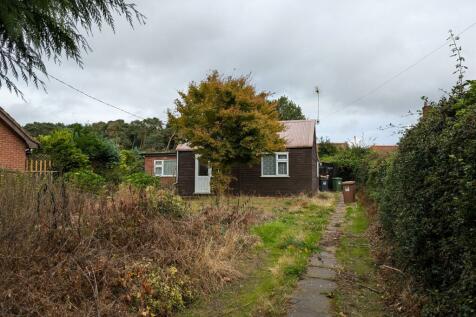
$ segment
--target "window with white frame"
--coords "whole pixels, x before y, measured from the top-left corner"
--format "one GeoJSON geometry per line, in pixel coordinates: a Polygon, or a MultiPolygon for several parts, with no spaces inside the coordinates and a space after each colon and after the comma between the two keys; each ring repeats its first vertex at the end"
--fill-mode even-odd
{"type": "Polygon", "coordinates": [[[289,166],[289,156],[288,152],[277,152],[270,154],[266,154],[262,156],[261,165],[261,173],[263,177],[273,177],[288,176],[289,166]]]}
{"type": "Polygon", "coordinates": [[[174,177],[176,174],[176,160],[154,160],[154,174],[155,176],[166,177],[174,177]]]}

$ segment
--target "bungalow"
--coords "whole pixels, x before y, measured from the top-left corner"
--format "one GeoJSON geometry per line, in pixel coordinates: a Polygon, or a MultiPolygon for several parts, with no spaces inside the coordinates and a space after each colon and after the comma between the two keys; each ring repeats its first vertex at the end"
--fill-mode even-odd
{"type": "Polygon", "coordinates": [[[38,148],[39,143],[10,116],[4,109],[0,107],[0,169],[6,169],[24,171],[26,166],[27,155],[34,149],[38,148]]]}
{"type": "MultiPolygon", "coordinates": [[[[273,195],[286,195],[302,193],[315,193],[318,189],[318,161],[316,145],[316,120],[292,120],[283,122],[285,130],[279,134],[286,142],[285,151],[263,155],[260,163],[252,166],[241,164],[232,169],[234,180],[231,185],[232,192],[236,194],[273,195]]],[[[164,177],[175,177],[176,188],[179,195],[188,196],[199,194],[211,194],[210,183],[213,172],[206,162],[200,161],[194,150],[185,144],[179,144],[176,149],[175,158],[171,155],[166,156],[162,153],[149,154],[145,155],[145,170],[151,174],[164,177]]]]}

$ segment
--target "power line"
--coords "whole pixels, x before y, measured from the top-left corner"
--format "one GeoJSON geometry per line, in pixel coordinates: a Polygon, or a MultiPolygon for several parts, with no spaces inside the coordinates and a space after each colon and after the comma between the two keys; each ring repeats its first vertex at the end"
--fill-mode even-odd
{"type": "Polygon", "coordinates": [[[104,101],[85,92],[81,90],[50,74],[48,74],[48,77],[50,77],[62,84],[75,91],[89,98],[108,106],[132,116],[142,120],[146,119],[145,118],[128,111],[123,109],[119,107],[104,101]]]}
{"type": "MultiPolygon", "coordinates": [[[[337,113],[354,104],[359,102],[364,99],[373,94],[389,83],[414,67],[444,47],[448,45],[449,39],[445,41],[445,43],[439,46],[423,56],[416,61],[397,73],[373,88],[363,95],[359,97],[348,103],[335,112],[331,113],[331,115],[337,113]]],[[[457,37],[461,35],[473,27],[476,26],[476,22],[469,25],[456,35],[457,37]]]]}

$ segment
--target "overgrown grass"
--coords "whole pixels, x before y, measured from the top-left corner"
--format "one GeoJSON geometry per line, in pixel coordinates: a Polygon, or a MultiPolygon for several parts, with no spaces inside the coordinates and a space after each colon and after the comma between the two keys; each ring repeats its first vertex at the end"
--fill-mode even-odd
{"type": "Polygon", "coordinates": [[[205,299],[199,304],[184,312],[182,316],[276,316],[285,315],[287,308],[287,299],[299,278],[305,271],[310,255],[316,251],[316,247],[326,223],[329,214],[333,211],[336,201],[335,196],[329,194],[311,198],[302,196],[293,198],[250,198],[250,204],[255,206],[263,204],[265,210],[272,211],[272,218],[268,221],[252,228],[251,232],[261,239],[250,259],[243,265],[246,278],[226,289],[213,299],[205,299]]]}
{"type": "Polygon", "coordinates": [[[224,206],[220,208],[208,207],[190,214],[181,199],[166,191],[148,190],[138,190],[128,187],[107,195],[82,192],[70,187],[61,180],[41,179],[22,174],[0,173],[0,316],[167,316],[184,307],[198,297],[215,292],[243,275],[238,265],[247,255],[257,239],[249,233],[252,226],[260,221],[261,214],[245,206],[224,206]]]}
{"type": "Polygon", "coordinates": [[[346,222],[343,228],[343,234],[340,239],[339,245],[336,252],[337,259],[342,268],[338,275],[337,280],[338,287],[334,294],[334,298],[333,302],[336,316],[388,316],[389,314],[385,309],[377,279],[377,268],[371,255],[369,241],[366,235],[369,224],[366,210],[359,204],[353,206],[347,207],[347,211],[345,219],[346,222]]]}

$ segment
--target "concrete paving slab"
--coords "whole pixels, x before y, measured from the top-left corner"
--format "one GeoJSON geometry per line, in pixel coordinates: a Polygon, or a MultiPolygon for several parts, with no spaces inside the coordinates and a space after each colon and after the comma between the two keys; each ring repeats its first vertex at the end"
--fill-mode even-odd
{"type": "Polygon", "coordinates": [[[337,205],[334,213],[331,217],[329,222],[324,232],[319,246],[321,252],[314,254],[310,259],[309,265],[303,279],[299,281],[296,289],[290,301],[291,307],[288,312],[288,317],[326,317],[331,316],[330,308],[330,298],[326,295],[333,292],[336,288],[336,284],[333,280],[335,277],[335,270],[337,267],[337,263],[335,255],[337,243],[341,234],[340,229],[340,225],[343,221],[345,212],[345,207],[342,198],[337,205]]]}
{"type": "Polygon", "coordinates": [[[334,280],[336,275],[335,270],[333,270],[328,268],[313,266],[309,266],[308,269],[306,273],[306,277],[317,278],[329,280],[334,280]]]}

